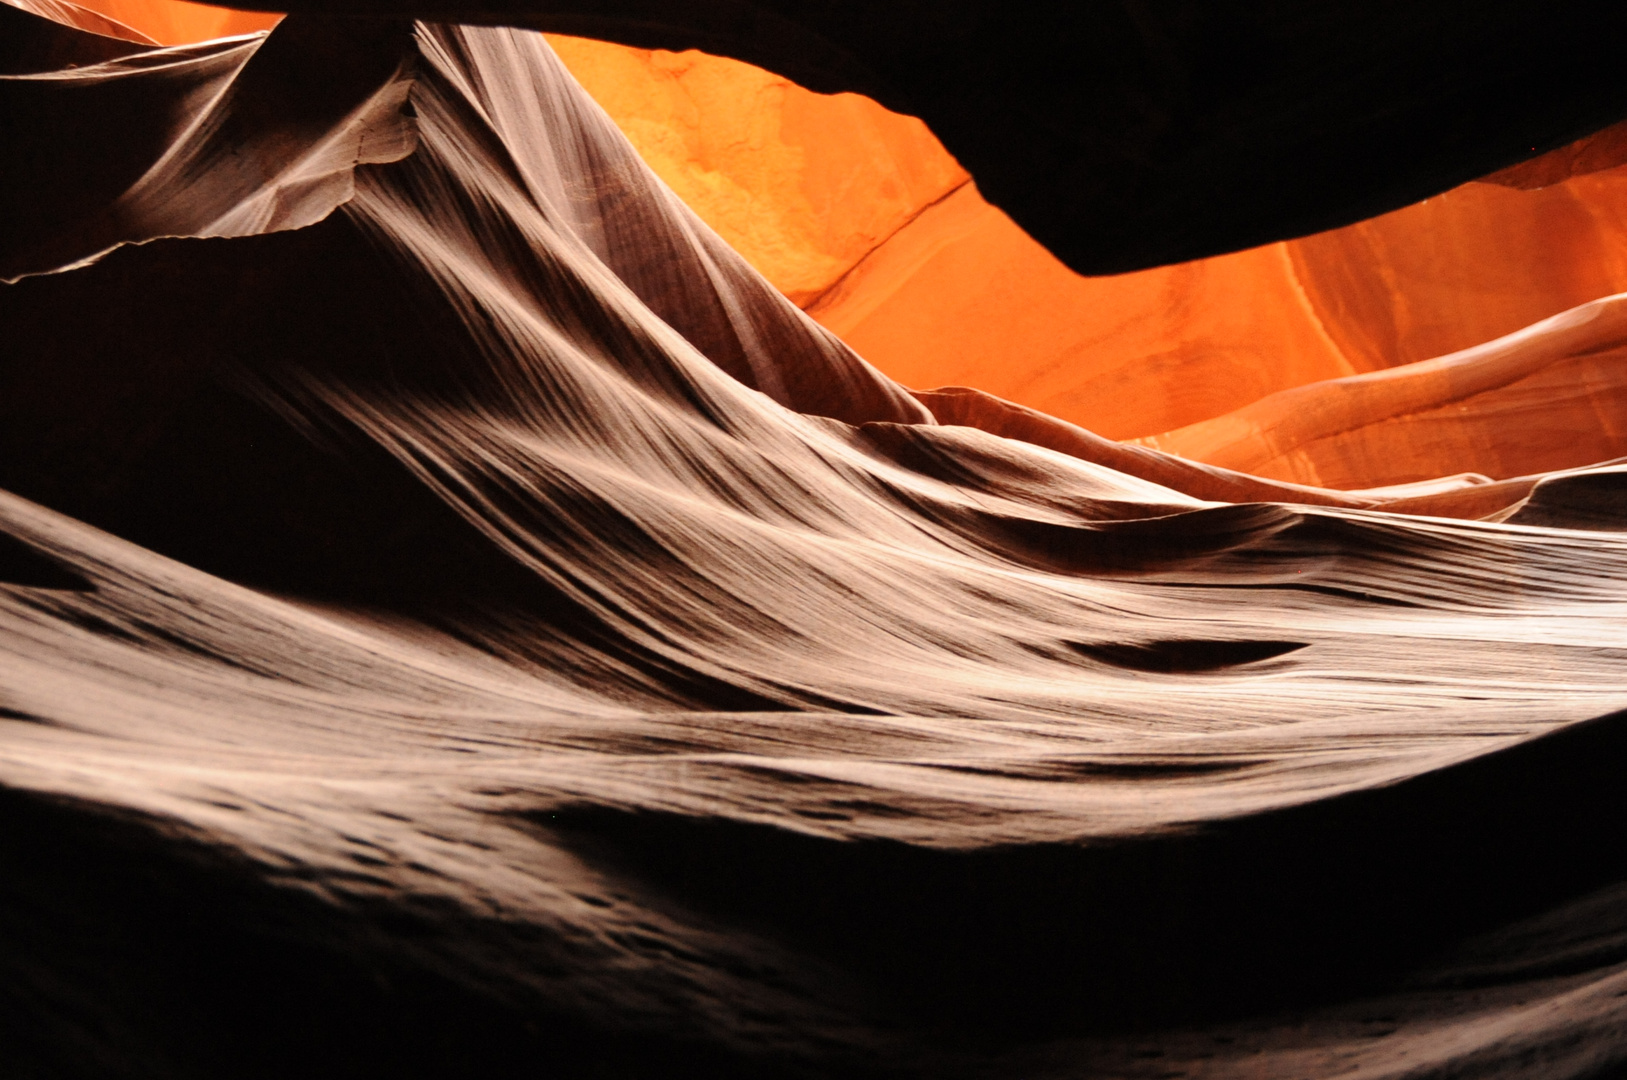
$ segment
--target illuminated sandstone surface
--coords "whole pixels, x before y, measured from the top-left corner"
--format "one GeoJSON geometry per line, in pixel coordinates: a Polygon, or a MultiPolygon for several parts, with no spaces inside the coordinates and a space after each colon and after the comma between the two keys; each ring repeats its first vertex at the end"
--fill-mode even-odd
{"type": "MultiPolygon", "coordinates": [[[[1225,413],[1287,388],[1427,359],[1485,342],[1577,305],[1627,289],[1627,171],[1558,183],[1576,173],[1615,167],[1619,133],[1597,136],[1533,164],[1556,184],[1541,191],[1512,191],[1475,184],[1348,228],[1226,256],[1103,279],[1076,276],[966,185],[951,157],[917,126],[846,97],[819,96],[743,64],[693,53],[678,55],[560,37],[561,56],[666,182],[777,286],[889,375],[910,386],[970,385],[1117,439],[1153,435],[1225,413]],[[912,182],[900,163],[912,163],[933,182],[912,182]]],[[[1451,470],[1451,461],[1428,459],[1411,467],[1423,476],[1451,470]]]]}
{"type": "Polygon", "coordinates": [[[1627,297],[1616,296],[1583,305],[1501,339],[1432,360],[1279,392],[1224,416],[1141,441],[1145,445],[1258,476],[1308,485],[1350,489],[1419,482],[1442,474],[1445,462],[1465,471],[1501,479],[1627,457],[1627,297]]]}
{"type": "MultiPolygon", "coordinates": [[[[1292,486],[1113,440],[978,389],[906,390],[793,305],[659,181],[533,31],[292,16],[268,36],[156,52],[67,30],[9,9],[0,108],[29,152],[0,159],[0,433],[0,1074],[53,1077],[468,1077],[1044,1080],[1077,1076],[1598,1078],[1627,1060],[1627,788],[1626,470],[1610,464],[1498,481],[1464,474],[1366,493],[1292,486]]],[[[1623,301],[1600,298],[1466,353],[1285,391],[1342,396],[1265,424],[1300,446],[1431,404],[1521,388],[1622,347],[1623,301]]]]}
{"type": "MultiPolygon", "coordinates": [[[[853,98],[817,96],[745,65],[691,53],[678,56],[562,38],[563,58],[660,174],[770,280],[882,370],[909,386],[972,386],[1113,438],[1156,436],[1147,443],[1192,459],[1293,483],[1339,488],[1377,487],[1466,471],[1504,479],[1626,455],[1610,353],[1572,360],[1502,390],[1414,396],[1408,410],[1354,423],[1331,404],[1345,385],[1274,398],[1289,388],[1407,365],[1479,345],[1586,302],[1627,289],[1627,171],[1620,170],[1620,127],[1491,178],[1506,187],[1470,184],[1406,209],[1335,231],[1227,256],[1109,278],[1075,276],[966,184],[944,197],[929,185],[901,206],[898,161],[924,158],[952,178],[953,160],[919,130],[899,122],[884,145],[834,181],[803,164],[829,160],[851,144],[853,98]],[[908,219],[896,232],[850,225],[855,206],[873,205],[908,219]]],[[[1437,386],[1420,372],[1413,385],[1437,386]]]]}
{"type": "MultiPolygon", "coordinates": [[[[158,44],[158,39],[144,31],[92,8],[62,0],[7,0],[8,6],[51,21],[88,31],[98,40],[113,40],[146,45],[158,44]]],[[[29,32],[15,16],[0,15],[7,18],[12,39],[29,32]]],[[[204,40],[213,35],[205,34],[200,37],[187,37],[187,41],[204,40]]]]}
{"type": "MultiPolygon", "coordinates": [[[[105,16],[135,30],[152,41],[164,45],[185,44],[268,29],[280,19],[279,15],[191,3],[186,0],[77,0],[69,6],[82,8],[105,16]]],[[[7,0],[25,7],[39,3],[43,0],[7,0]]],[[[66,21],[79,26],[70,16],[66,21]]],[[[59,3],[63,0],[44,0],[59,3]]]]}
{"type": "Polygon", "coordinates": [[[806,307],[927,206],[944,198],[970,179],[917,119],[893,114],[860,95],[817,95],[751,65],[700,53],[651,51],[570,37],[551,38],[560,58],[639,150],[642,157],[683,200],[790,299],[806,307]]]}

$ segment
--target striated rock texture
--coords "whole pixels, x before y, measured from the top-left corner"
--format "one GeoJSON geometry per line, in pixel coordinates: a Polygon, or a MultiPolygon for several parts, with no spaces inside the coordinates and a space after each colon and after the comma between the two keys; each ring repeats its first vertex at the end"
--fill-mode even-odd
{"type": "MultiPolygon", "coordinates": [[[[1467,348],[1627,287],[1627,172],[1614,169],[1529,193],[1474,183],[1415,206],[1340,230],[1225,256],[1109,278],[1076,277],[969,189],[925,211],[808,310],[890,374],[911,385],[974,385],[1117,438],[1148,436],[1211,418],[1291,387],[1413,363],[1467,348]]],[[[1450,463],[1435,459],[1417,467],[1430,476],[1450,463]]]]}
{"type": "MultiPolygon", "coordinates": [[[[1290,486],[1120,443],[974,389],[908,392],[789,302],[682,204],[529,30],[292,16],[267,36],[151,51],[35,23],[0,84],[0,109],[38,152],[4,159],[0,366],[0,1074],[54,1077],[1149,1077],[1597,1077],[1627,1063],[1627,790],[1619,781],[1627,750],[1627,474],[1612,465],[1492,483],[1460,476],[1358,495],[1290,486]]],[[[1620,305],[1610,300],[1453,362],[1437,383],[1479,387],[1612,346],[1620,305]]],[[[1414,392],[1400,377],[1354,396],[1381,405],[1414,392]]]]}

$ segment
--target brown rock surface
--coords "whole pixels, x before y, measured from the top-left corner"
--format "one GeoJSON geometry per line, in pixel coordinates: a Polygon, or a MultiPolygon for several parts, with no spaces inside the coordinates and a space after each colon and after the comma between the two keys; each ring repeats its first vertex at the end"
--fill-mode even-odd
{"type": "Polygon", "coordinates": [[[1570,178],[1617,167],[1627,162],[1627,122],[1619,123],[1550,152],[1487,175],[1482,181],[1527,190],[1538,189],[1570,178]]]}

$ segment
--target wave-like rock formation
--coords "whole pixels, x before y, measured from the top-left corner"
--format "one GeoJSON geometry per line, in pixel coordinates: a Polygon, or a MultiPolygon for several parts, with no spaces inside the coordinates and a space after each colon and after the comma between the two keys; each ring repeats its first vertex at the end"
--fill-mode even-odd
{"type": "MultiPolygon", "coordinates": [[[[1627,1062],[1627,674],[1626,472],[1611,466],[1479,484],[1469,477],[1352,494],[1254,477],[1112,440],[976,390],[906,391],[789,302],[664,187],[532,31],[292,16],[268,36],[147,50],[31,21],[0,82],[0,107],[30,151],[0,161],[0,340],[0,1066],[18,1076],[1145,1077],[1601,1076],[1627,1062]]],[[[1497,343],[1433,378],[1460,387],[1540,366],[1521,342],[1497,343]]],[[[1578,357],[1603,347],[1620,314],[1609,301],[1556,327],[1578,357]]],[[[1403,381],[1353,392],[1368,417],[1413,390],[1403,381]]]]}
{"type": "Polygon", "coordinates": [[[928,208],[970,182],[968,175],[918,119],[896,114],[857,94],[819,95],[754,66],[704,53],[637,49],[601,41],[553,35],[549,41],[574,78],[602,105],[652,168],[694,210],[782,292],[804,309],[828,292],[858,264],[928,208]]]}

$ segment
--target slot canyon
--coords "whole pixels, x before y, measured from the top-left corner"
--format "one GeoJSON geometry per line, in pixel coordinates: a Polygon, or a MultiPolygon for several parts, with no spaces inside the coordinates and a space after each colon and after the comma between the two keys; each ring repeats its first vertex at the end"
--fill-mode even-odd
{"type": "Polygon", "coordinates": [[[0,7],[0,342],[0,1072],[21,1077],[264,1077],[1577,1078],[1627,1072],[1627,155],[1626,10],[1599,2],[1282,5],[1125,0],[1080,5],[760,0],[301,0],[290,14],[159,0],[6,0],[0,7]]]}

